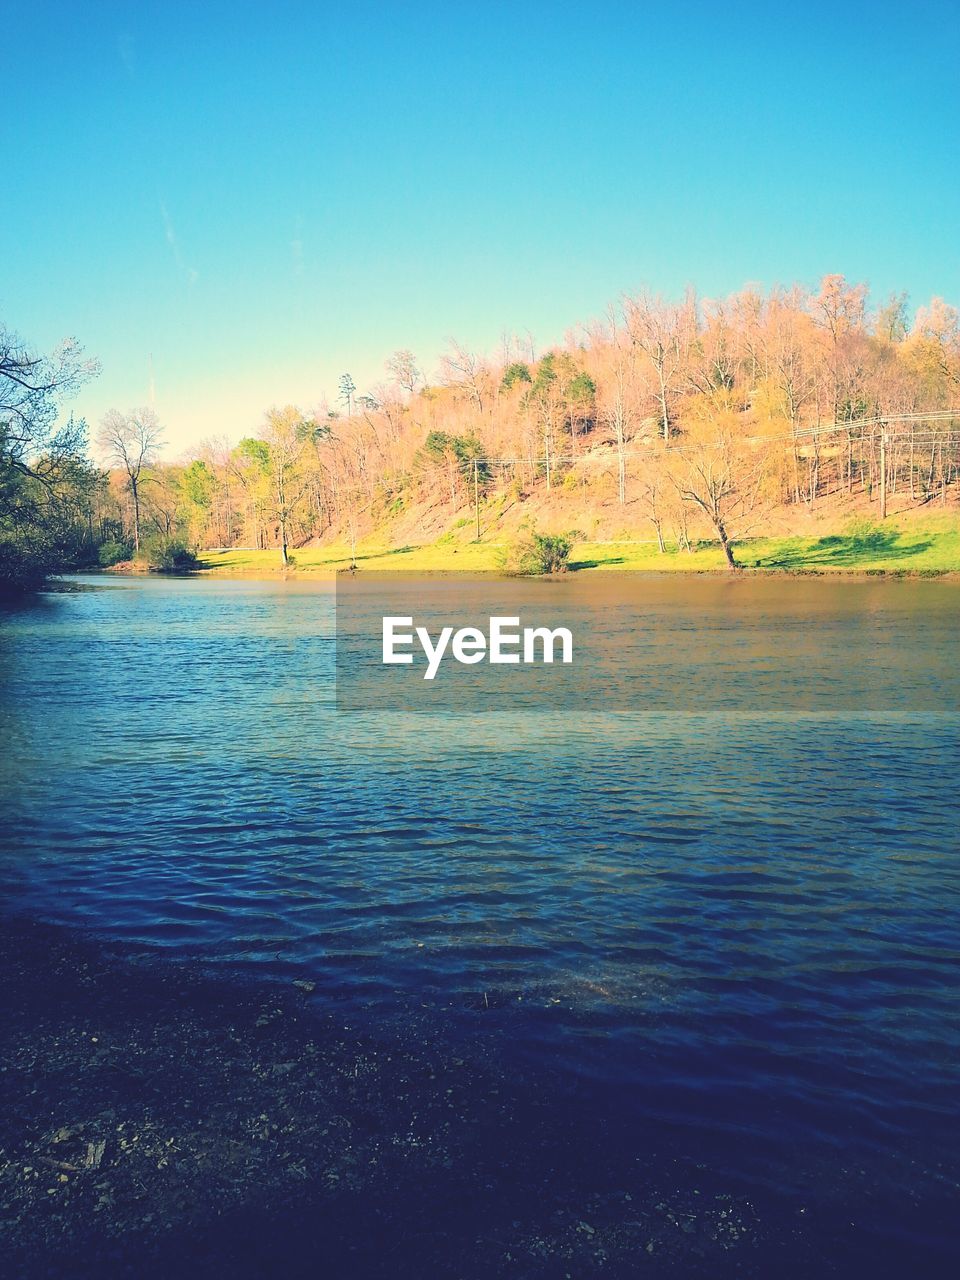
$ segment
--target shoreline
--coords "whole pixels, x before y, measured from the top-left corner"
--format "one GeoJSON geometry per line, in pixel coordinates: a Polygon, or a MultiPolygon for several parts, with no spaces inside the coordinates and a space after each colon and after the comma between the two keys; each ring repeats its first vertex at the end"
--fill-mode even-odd
{"type": "MultiPolygon", "coordinates": [[[[714,567],[694,568],[623,568],[617,565],[573,565],[558,574],[524,575],[509,574],[499,569],[480,569],[449,564],[427,568],[368,568],[366,572],[381,574],[388,572],[421,576],[456,574],[497,577],[559,578],[601,574],[619,574],[642,577],[708,577],[730,580],[773,577],[861,580],[891,579],[960,581],[960,568],[928,569],[845,567],[830,568],[802,567],[797,568],[745,565],[733,570],[714,567]]],[[[331,569],[306,568],[242,569],[207,567],[173,573],[149,569],[91,567],[63,573],[59,577],[91,576],[201,580],[302,581],[333,582],[342,573],[351,571],[348,563],[331,569]]],[[[357,566],[355,572],[364,573],[363,566],[357,566]]]]}
{"type": "Polygon", "coordinates": [[[658,1256],[652,1275],[713,1275],[732,1252],[740,1275],[755,1246],[755,1215],[731,1196],[698,1199],[673,1187],[662,1210],[642,1205],[641,1195],[581,1182],[576,1169],[557,1172],[569,1129],[532,1081],[500,1068],[494,1043],[486,1056],[424,1034],[422,1026],[380,1037],[357,1029],[333,1008],[313,1008],[312,983],[217,973],[20,917],[4,919],[0,947],[3,987],[0,1038],[0,1220],[8,1265],[20,1276],[312,1275],[441,1277],[630,1275],[629,1258],[658,1256]],[[695,1232],[677,1231],[679,1221],[696,1222],[695,1232]]]}
{"type": "MultiPolygon", "coordinates": [[[[713,568],[695,569],[624,569],[617,567],[588,566],[581,569],[573,566],[567,572],[554,575],[522,575],[526,577],[551,579],[617,573],[640,577],[714,578],[733,581],[751,578],[814,578],[850,581],[903,580],[916,581],[960,581],[960,570],[857,569],[773,568],[745,566],[733,571],[713,568]]],[[[155,571],[92,569],[78,570],[60,577],[87,576],[233,581],[294,581],[306,583],[334,583],[340,573],[348,571],[348,566],[330,572],[291,569],[274,571],[254,570],[203,569],[172,574],[155,571]]],[[[393,570],[397,575],[404,574],[420,577],[454,574],[485,575],[492,577],[510,577],[496,570],[461,569],[451,566],[442,568],[393,570]]],[[[383,573],[388,570],[374,569],[367,572],[383,573]]]]}
{"type": "MultiPolygon", "coordinates": [[[[448,1035],[425,1006],[403,1010],[394,1025],[361,1028],[331,1001],[320,1003],[311,983],[224,973],[20,917],[6,917],[0,936],[2,984],[0,1031],[0,1219],[11,1273],[29,1276],[309,1276],[558,1279],[565,1277],[743,1277],[851,1274],[851,1265],[868,1259],[871,1275],[900,1274],[906,1258],[917,1260],[915,1206],[906,1204],[899,1234],[885,1241],[847,1230],[858,1211],[839,1170],[819,1205],[782,1194],[762,1200],[703,1163],[658,1150],[649,1138],[588,1107],[545,1067],[513,1062],[503,1039],[479,1027],[463,1041],[448,1035]]],[[[924,1275],[940,1274],[941,1258],[926,1250],[924,1275]]]]}

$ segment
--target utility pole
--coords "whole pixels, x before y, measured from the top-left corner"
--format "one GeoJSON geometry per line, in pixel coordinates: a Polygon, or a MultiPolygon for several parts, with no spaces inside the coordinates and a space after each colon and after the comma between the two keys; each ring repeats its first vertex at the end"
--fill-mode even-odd
{"type": "Polygon", "coordinates": [[[880,429],[880,457],[879,461],[880,475],[879,479],[880,491],[880,519],[885,520],[887,513],[886,472],[886,424],[882,423],[880,429]]]}
{"type": "Polygon", "coordinates": [[[479,502],[478,459],[474,457],[474,490],[476,523],[476,540],[478,543],[481,539],[481,532],[479,502]]]}

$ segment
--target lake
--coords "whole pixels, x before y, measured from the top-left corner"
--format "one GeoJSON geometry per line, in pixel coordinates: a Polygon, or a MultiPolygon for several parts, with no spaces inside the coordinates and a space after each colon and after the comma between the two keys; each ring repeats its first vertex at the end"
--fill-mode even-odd
{"type": "Polygon", "coordinates": [[[837,1259],[855,1239],[859,1258],[938,1265],[950,1257],[958,1178],[960,859],[956,786],[960,754],[959,587],[944,581],[633,577],[629,589],[599,575],[571,577],[558,600],[594,626],[614,660],[578,698],[529,709],[378,705],[336,709],[334,593],[325,584],[100,577],[0,612],[0,879],[15,908],[182,958],[316,983],[315,1000],[384,1033],[415,1015],[422,1035],[454,1036],[542,1078],[579,1125],[615,1115],[622,1142],[609,1161],[648,1159],[665,1177],[727,1187],[801,1232],[805,1215],[819,1215],[823,1255],[837,1259]]]}

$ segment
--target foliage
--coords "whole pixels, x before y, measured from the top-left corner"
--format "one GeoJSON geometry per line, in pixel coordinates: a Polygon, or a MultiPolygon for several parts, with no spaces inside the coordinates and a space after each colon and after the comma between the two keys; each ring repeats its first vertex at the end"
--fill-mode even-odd
{"type": "Polygon", "coordinates": [[[354,381],[352,377],[349,373],[345,373],[339,378],[340,399],[346,406],[348,415],[352,413],[353,399],[357,389],[354,381]]]}
{"type": "Polygon", "coordinates": [[[76,340],[67,340],[49,356],[38,355],[13,333],[0,325],[0,592],[24,591],[41,584],[49,574],[91,562],[97,557],[91,534],[91,507],[103,478],[85,462],[87,423],[71,416],[64,422],[59,414],[62,402],[99,371],[95,361],[85,360],[76,340]]]}
{"type": "Polygon", "coordinates": [[[421,459],[436,465],[452,464],[462,476],[472,480],[476,473],[481,484],[485,484],[490,477],[489,467],[484,455],[483,444],[474,436],[461,436],[435,430],[428,433],[421,452],[421,459]]]}
{"type": "Polygon", "coordinates": [[[270,458],[270,449],[265,440],[245,436],[236,447],[235,454],[239,460],[244,461],[261,470],[265,471],[269,464],[270,458]]]}
{"type": "Polygon", "coordinates": [[[215,491],[216,483],[211,469],[204,460],[195,460],[184,470],[181,481],[183,496],[187,502],[201,509],[208,509],[211,505],[215,491]]]}
{"type": "MultiPolygon", "coordinates": [[[[938,298],[910,317],[902,294],[872,311],[864,288],[831,275],[814,288],[747,289],[726,299],[665,299],[642,293],[623,299],[604,319],[537,358],[495,361],[452,341],[429,387],[412,352],[399,350],[386,362],[385,381],[359,392],[347,375],[334,411],[324,402],[310,415],[292,406],[268,412],[262,427],[235,447],[209,441],[178,466],[146,465],[139,491],[145,534],[181,538],[188,545],[301,551],[317,540],[356,543],[397,515],[431,537],[473,503],[475,473],[486,502],[483,538],[494,540],[501,520],[519,502],[548,500],[578,511],[571,524],[616,501],[621,519],[603,521],[632,535],[655,533],[657,548],[720,541],[726,562],[736,565],[740,547],[775,507],[873,503],[878,512],[881,462],[874,417],[948,410],[960,402],[960,315],[938,298]]],[[[945,506],[960,494],[957,420],[892,433],[883,461],[892,510],[933,501],[945,506]]],[[[123,526],[110,537],[135,534],[136,506],[129,481],[114,476],[111,492],[97,510],[96,523],[123,526]]]]}
{"type": "Polygon", "coordinates": [[[505,367],[501,381],[501,391],[508,392],[520,384],[531,384],[533,380],[528,365],[521,362],[512,362],[505,367]]]}
{"type": "Polygon", "coordinates": [[[157,538],[143,547],[143,555],[150,569],[156,572],[169,573],[182,573],[192,571],[200,565],[196,554],[182,542],[176,539],[157,538]]]}
{"type": "Polygon", "coordinates": [[[83,471],[78,465],[55,486],[47,487],[25,476],[8,472],[0,480],[0,593],[18,592],[38,587],[51,574],[85,567],[96,562],[97,550],[85,517],[85,506],[96,478],[95,473],[83,471]]]}
{"type": "Polygon", "coordinates": [[[580,371],[570,381],[567,388],[567,394],[571,404],[584,409],[592,406],[597,390],[596,383],[586,372],[580,371]]]}
{"type": "Polygon", "coordinates": [[[558,574],[567,571],[571,553],[576,543],[583,540],[584,535],[578,530],[557,534],[540,533],[529,527],[500,553],[500,567],[506,572],[521,575],[535,575],[558,574]]]}
{"type": "Polygon", "coordinates": [[[557,358],[556,353],[549,352],[542,357],[537,368],[536,378],[533,382],[533,394],[543,394],[547,388],[558,380],[557,358]]]}
{"type": "Polygon", "coordinates": [[[100,544],[97,555],[98,563],[102,568],[107,568],[131,558],[133,551],[132,543],[119,541],[111,539],[100,544]]]}

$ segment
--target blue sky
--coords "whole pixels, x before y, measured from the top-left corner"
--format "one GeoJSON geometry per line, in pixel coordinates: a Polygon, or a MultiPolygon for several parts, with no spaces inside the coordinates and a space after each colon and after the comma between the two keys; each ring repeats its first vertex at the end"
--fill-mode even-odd
{"type": "Polygon", "coordinates": [[[272,403],[316,404],[348,370],[362,390],[378,380],[390,351],[410,346],[430,372],[448,336],[494,353],[504,332],[531,332],[543,348],[627,290],[731,292],[746,283],[813,282],[829,271],[868,282],[876,296],[906,288],[914,305],[936,293],[960,304],[960,181],[956,138],[960,109],[960,4],[940,3],[777,6],[758,3],[388,3],[315,4],[40,3],[4,6],[5,45],[0,319],[40,347],[73,333],[103,362],[103,375],[76,403],[93,426],[106,409],[148,402],[152,356],[157,404],[172,455],[205,436],[250,434],[272,403]]]}

